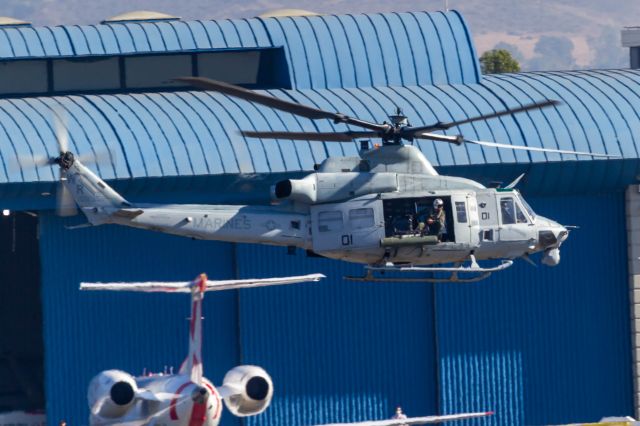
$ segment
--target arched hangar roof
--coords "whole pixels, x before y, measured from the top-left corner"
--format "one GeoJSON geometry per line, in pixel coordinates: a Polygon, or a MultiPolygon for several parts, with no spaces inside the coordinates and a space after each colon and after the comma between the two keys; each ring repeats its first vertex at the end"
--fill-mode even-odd
{"type": "MultiPolygon", "coordinates": [[[[380,122],[398,105],[415,125],[452,120],[546,99],[560,100],[560,106],[462,126],[449,132],[462,133],[469,138],[532,146],[599,152],[621,157],[605,160],[565,155],[500,150],[469,145],[458,147],[426,141],[417,142],[429,159],[445,173],[506,179],[527,171],[526,186],[551,191],[618,186],[634,181],[637,173],[640,119],[638,111],[640,72],[632,70],[546,72],[480,76],[475,52],[465,22],[457,12],[431,13],[418,12],[336,16],[332,15],[187,22],[181,21],[125,22],[86,26],[0,28],[0,61],[98,57],[106,55],[137,55],[256,48],[278,48],[284,51],[292,89],[272,89],[270,94],[380,122]]],[[[29,185],[1,185],[28,183],[50,184],[56,180],[56,171],[48,167],[33,170],[30,159],[54,155],[57,150],[52,127],[52,110],[67,115],[74,152],[111,153],[116,165],[97,164],[93,166],[104,179],[192,177],[230,176],[235,174],[294,173],[309,170],[329,155],[356,155],[357,144],[316,143],[246,139],[238,134],[239,129],[317,130],[344,129],[327,121],[312,122],[213,93],[194,91],[150,91],[143,93],[70,94],[63,96],[19,97],[0,99],[0,190],[6,200],[29,185]]]]}
{"type": "MultiPolygon", "coordinates": [[[[357,155],[356,143],[334,143],[275,141],[243,138],[238,129],[281,130],[326,130],[346,128],[327,121],[312,122],[211,92],[185,91],[185,92],[28,98],[0,100],[0,183],[50,182],[56,179],[53,168],[11,167],[57,152],[51,115],[65,113],[70,130],[72,151],[80,153],[108,152],[115,157],[115,165],[96,165],[97,171],[105,179],[289,172],[308,170],[329,155],[357,155]]],[[[595,184],[616,183],[635,178],[640,142],[640,114],[634,106],[640,102],[640,72],[632,70],[529,73],[487,76],[479,84],[307,90],[270,90],[273,95],[379,122],[398,104],[414,125],[452,120],[525,104],[547,98],[562,101],[561,106],[466,125],[450,130],[449,134],[463,133],[467,138],[504,142],[520,145],[587,151],[617,155],[619,159],[593,160],[589,157],[483,148],[469,144],[460,147],[426,141],[416,143],[435,165],[457,167],[515,165],[523,169],[538,164],[562,162],[565,172],[571,163],[589,163],[589,175],[565,176],[570,183],[579,179],[595,184]]]]}
{"type": "Polygon", "coordinates": [[[126,22],[107,22],[97,25],[72,25],[49,27],[0,27],[0,61],[42,59],[161,54],[229,49],[282,48],[286,54],[292,88],[354,87],[380,85],[403,85],[461,83],[477,82],[480,75],[473,45],[463,19],[457,12],[441,13],[416,12],[354,15],[328,15],[200,21],[163,20],[126,22]]]}

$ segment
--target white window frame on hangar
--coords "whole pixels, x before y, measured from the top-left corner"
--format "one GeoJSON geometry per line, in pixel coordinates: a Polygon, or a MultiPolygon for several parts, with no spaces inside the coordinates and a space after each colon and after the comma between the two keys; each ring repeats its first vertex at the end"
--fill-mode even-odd
{"type": "MultiPolygon", "coordinates": [[[[396,404],[412,415],[495,410],[491,425],[542,424],[597,420],[605,415],[638,414],[636,334],[640,283],[640,196],[637,185],[640,142],[640,71],[627,69],[481,75],[468,27],[458,12],[263,17],[233,20],[184,21],[170,16],[119,17],[96,25],[40,27],[9,20],[0,29],[0,200],[12,214],[0,219],[1,252],[10,265],[0,280],[9,339],[0,350],[16,366],[0,370],[0,409],[45,409],[50,422],[84,423],[88,417],[86,386],[98,371],[116,366],[126,371],[163,370],[167,359],[179,363],[186,331],[180,324],[184,299],[79,294],[79,281],[181,280],[205,271],[215,279],[320,272],[328,276],[326,285],[230,292],[207,297],[205,332],[217,335],[203,348],[208,378],[217,379],[238,362],[264,365],[274,377],[276,393],[270,410],[245,424],[307,424],[387,417],[396,404]],[[561,106],[468,125],[461,129],[466,137],[521,145],[599,152],[621,156],[606,160],[547,153],[508,152],[474,146],[455,147],[416,142],[441,173],[460,175],[485,182],[507,182],[526,171],[520,187],[537,211],[579,227],[568,241],[561,266],[536,270],[524,263],[475,285],[369,284],[343,282],[341,276],[360,273],[358,266],[268,247],[198,241],[111,226],[70,230],[65,226],[82,223],[82,217],[61,218],[54,215],[56,169],[20,167],[22,158],[55,155],[56,145],[51,110],[67,114],[71,148],[77,152],[108,152],[114,162],[90,166],[128,199],[143,202],[269,203],[269,185],[285,177],[299,177],[330,155],[356,155],[358,143],[317,143],[244,139],[237,130],[331,131],[342,128],[329,122],[311,122],[215,93],[195,91],[170,80],[185,75],[205,76],[268,91],[273,95],[379,122],[398,105],[413,123],[445,121],[518,106],[546,98],[562,101],[561,106]]],[[[236,418],[223,418],[223,425],[237,424],[236,418]]]]}

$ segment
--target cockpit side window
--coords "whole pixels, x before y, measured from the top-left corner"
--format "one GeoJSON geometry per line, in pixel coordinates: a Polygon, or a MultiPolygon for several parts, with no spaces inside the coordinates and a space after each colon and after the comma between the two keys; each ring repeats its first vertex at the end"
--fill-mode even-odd
{"type": "Polygon", "coordinates": [[[516,215],[517,223],[528,223],[528,220],[526,216],[518,204],[516,204],[516,215]]]}
{"type": "Polygon", "coordinates": [[[338,231],[343,229],[343,217],[342,212],[338,211],[325,211],[318,214],[318,228],[319,232],[323,232],[338,231]]]}
{"type": "Polygon", "coordinates": [[[512,197],[503,197],[500,201],[501,214],[502,220],[502,224],[516,224],[515,208],[514,201],[512,197]]]}
{"type": "Polygon", "coordinates": [[[524,198],[520,195],[519,198],[522,204],[527,212],[531,218],[535,221],[536,215],[532,208],[531,207],[524,198]]]}

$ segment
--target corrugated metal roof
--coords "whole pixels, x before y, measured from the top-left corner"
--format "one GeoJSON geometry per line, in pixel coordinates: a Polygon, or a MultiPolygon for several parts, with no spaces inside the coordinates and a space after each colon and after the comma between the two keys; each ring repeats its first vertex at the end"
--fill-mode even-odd
{"type": "MultiPolygon", "coordinates": [[[[69,117],[72,150],[78,153],[96,153],[109,151],[116,161],[115,166],[107,163],[94,166],[104,179],[218,175],[233,173],[266,173],[310,170],[329,155],[357,155],[356,143],[341,144],[247,139],[238,134],[238,129],[326,130],[346,128],[327,121],[312,122],[211,92],[175,92],[117,95],[84,95],[43,98],[0,99],[0,183],[53,182],[56,178],[52,168],[35,169],[14,166],[21,158],[55,154],[56,148],[50,110],[62,107],[69,117]]],[[[465,125],[449,131],[450,135],[461,132],[468,138],[539,147],[579,150],[619,155],[621,159],[593,160],[589,157],[504,150],[467,145],[460,147],[424,141],[416,143],[436,166],[460,166],[517,164],[525,168],[538,164],[563,162],[568,181],[589,180],[595,185],[611,182],[622,184],[635,180],[640,148],[640,134],[632,130],[640,128],[640,115],[634,105],[640,101],[640,72],[636,70],[532,73],[488,76],[480,84],[388,87],[384,86],[337,89],[270,91],[275,95],[333,111],[339,111],[381,123],[396,105],[402,107],[413,125],[447,121],[517,106],[547,98],[561,100],[561,106],[465,125]],[[590,163],[586,175],[570,175],[575,160],[590,163]]],[[[557,185],[550,181],[540,181],[537,186],[557,185]]]]}
{"type": "Polygon", "coordinates": [[[361,15],[331,15],[259,18],[211,21],[167,21],[106,23],[99,25],[74,25],[51,27],[0,28],[0,60],[35,58],[73,57],[99,55],[120,55],[160,53],[233,48],[285,47],[293,87],[302,88],[346,87],[378,85],[444,84],[477,82],[480,74],[473,46],[463,19],[457,12],[443,13],[416,12],[361,15]]]}

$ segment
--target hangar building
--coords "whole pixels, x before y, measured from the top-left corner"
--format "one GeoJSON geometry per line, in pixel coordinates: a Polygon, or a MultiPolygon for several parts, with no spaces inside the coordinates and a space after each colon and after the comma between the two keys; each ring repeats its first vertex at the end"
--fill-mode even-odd
{"type": "Polygon", "coordinates": [[[264,366],[275,380],[275,398],[267,413],[242,421],[224,414],[223,425],[297,425],[388,417],[396,404],[415,415],[494,409],[495,417],[472,424],[507,425],[592,421],[608,415],[632,415],[637,408],[635,325],[632,320],[638,281],[638,174],[640,139],[640,71],[634,70],[543,72],[482,76],[469,31],[459,13],[417,13],[276,17],[211,21],[185,21],[164,15],[123,15],[95,25],[40,27],[8,20],[0,29],[0,208],[12,211],[0,219],[1,286],[0,409],[46,408],[50,423],[83,424],[87,420],[86,387],[93,374],[111,367],[139,373],[179,364],[187,349],[186,298],[167,295],[80,294],[77,283],[84,280],[186,280],[205,270],[214,278],[269,276],[321,271],[330,277],[321,284],[212,294],[205,299],[205,374],[218,384],[227,370],[242,362],[264,366]],[[51,111],[66,112],[74,152],[109,152],[114,161],[93,166],[95,171],[132,201],[235,203],[269,203],[269,184],[284,176],[299,176],[330,155],[356,155],[357,143],[332,144],[244,139],[237,129],[331,130],[332,122],[311,122],[216,94],[191,90],[170,81],[174,76],[199,75],[266,90],[273,95],[379,122],[398,105],[415,125],[461,118],[547,98],[561,100],[561,106],[463,126],[459,131],[470,138],[524,145],[603,152],[620,158],[605,159],[416,142],[441,173],[506,182],[526,171],[521,189],[535,210],[562,223],[579,226],[563,246],[563,260],[557,268],[533,268],[524,262],[474,285],[367,284],[342,281],[343,274],[359,274],[362,267],[269,247],[198,241],[112,226],[68,230],[64,226],[83,223],[83,217],[61,218],[53,214],[57,170],[28,168],[24,158],[57,155],[51,111]]]}

